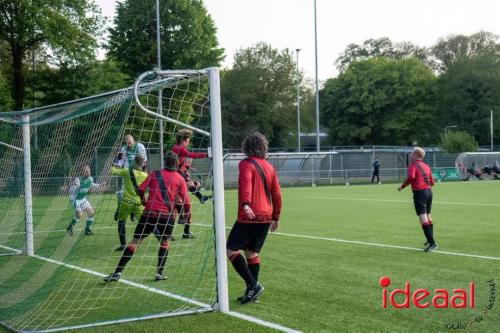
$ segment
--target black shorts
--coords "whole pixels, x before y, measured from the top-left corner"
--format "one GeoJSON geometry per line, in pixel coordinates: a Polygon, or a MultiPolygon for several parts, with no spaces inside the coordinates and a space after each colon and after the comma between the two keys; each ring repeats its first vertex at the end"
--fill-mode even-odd
{"type": "Polygon", "coordinates": [[[244,250],[248,250],[259,253],[262,248],[266,239],[270,225],[269,223],[243,223],[235,222],[232,228],[228,237],[227,244],[227,249],[234,251],[244,250]]]}
{"type": "Polygon", "coordinates": [[[426,214],[430,214],[431,212],[433,195],[431,189],[425,189],[423,190],[418,190],[413,192],[413,197],[416,213],[417,215],[426,214]]]}
{"type": "Polygon", "coordinates": [[[166,240],[172,235],[175,222],[175,215],[171,214],[168,218],[162,217],[152,217],[148,215],[143,214],[140,219],[135,229],[134,234],[134,238],[138,239],[142,239],[146,237],[153,232],[157,228],[159,235],[162,235],[162,238],[166,240]]]}

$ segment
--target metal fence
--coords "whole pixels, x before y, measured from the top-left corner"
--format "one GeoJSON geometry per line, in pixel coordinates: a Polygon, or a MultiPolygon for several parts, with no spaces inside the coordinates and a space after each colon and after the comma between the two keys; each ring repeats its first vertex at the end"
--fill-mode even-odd
{"type": "MultiPolygon", "coordinates": [[[[337,147],[336,150],[320,152],[271,152],[267,159],[275,168],[282,186],[303,186],[335,184],[369,183],[371,179],[373,162],[376,156],[381,163],[380,168],[380,177],[382,182],[399,182],[405,178],[409,157],[412,147],[337,147]]],[[[237,186],[238,178],[238,163],[245,157],[241,153],[226,151],[224,158],[224,176],[226,188],[233,188],[237,186]]],[[[454,168],[458,154],[448,154],[436,148],[425,148],[426,152],[425,161],[431,168],[454,168]]],[[[111,147],[101,147],[95,151],[92,163],[92,175],[102,175],[108,159],[112,151],[118,149],[111,147]]],[[[191,173],[193,177],[202,180],[206,187],[210,187],[210,161],[206,159],[195,159],[192,164],[196,171],[191,173]]],[[[148,164],[150,169],[157,169],[160,165],[160,157],[158,148],[148,149],[148,164]]],[[[112,179],[113,188],[118,185],[116,180],[112,179]]]]}

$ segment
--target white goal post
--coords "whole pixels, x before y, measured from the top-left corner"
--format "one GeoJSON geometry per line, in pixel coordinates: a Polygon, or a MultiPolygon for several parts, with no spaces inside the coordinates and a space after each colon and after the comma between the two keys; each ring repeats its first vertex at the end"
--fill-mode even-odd
{"type": "MultiPolygon", "coordinates": [[[[50,332],[210,311],[229,312],[225,225],[224,183],[219,69],[215,67],[201,70],[150,71],[140,75],[132,87],[94,96],[20,112],[6,112],[0,115],[0,208],[4,212],[0,219],[0,325],[15,331],[39,331],[50,332]],[[151,282],[155,270],[159,242],[152,236],[145,238],[118,283],[106,284],[101,280],[116,266],[122,252],[116,252],[117,233],[113,215],[117,206],[115,191],[120,191],[120,184],[110,172],[117,154],[124,145],[124,136],[131,135],[146,148],[148,168],[152,170],[162,168],[163,155],[175,142],[175,133],[184,127],[194,132],[192,141],[195,149],[208,151],[211,164],[209,173],[194,174],[204,185],[202,190],[212,193],[214,199],[202,205],[192,198],[193,239],[183,240],[178,231],[183,225],[174,227],[175,241],[171,242],[166,269],[169,276],[167,282],[151,282]],[[76,215],[73,203],[68,202],[69,189],[75,178],[79,178],[86,169],[90,170],[95,186],[88,194],[88,201],[94,211],[91,217],[84,208],[81,221],[75,220],[75,229],[68,229],[76,215]],[[31,147],[33,125],[37,127],[39,147],[31,147]],[[92,226],[93,234],[88,235],[86,229],[92,226]],[[121,308],[128,303],[134,306],[121,308]]],[[[128,223],[128,239],[139,217],[128,223]]]]}

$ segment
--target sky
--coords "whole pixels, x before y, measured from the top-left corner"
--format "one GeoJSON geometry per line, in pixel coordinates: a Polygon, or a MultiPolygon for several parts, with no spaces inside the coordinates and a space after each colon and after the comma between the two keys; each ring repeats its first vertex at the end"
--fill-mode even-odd
{"type": "MultiPolygon", "coordinates": [[[[335,60],[350,43],[362,44],[366,39],[388,37],[394,42],[409,41],[420,46],[430,46],[436,43],[438,39],[453,34],[470,34],[483,30],[500,35],[500,0],[494,0],[330,0],[316,0],[317,8],[318,52],[318,74],[320,82],[337,75],[335,60]]],[[[217,34],[220,47],[224,48],[226,57],[222,67],[230,67],[235,53],[238,49],[252,46],[259,42],[265,42],[278,49],[288,48],[294,52],[299,48],[299,67],[309,79],[315,77],[314,11],[314,0],[203,0],[208,12],[212,17],[218,30],[217,34]]],[[[112,0],[96,0],[103,10],[103,14],[112,20],[116,1],[112,0]]]]}

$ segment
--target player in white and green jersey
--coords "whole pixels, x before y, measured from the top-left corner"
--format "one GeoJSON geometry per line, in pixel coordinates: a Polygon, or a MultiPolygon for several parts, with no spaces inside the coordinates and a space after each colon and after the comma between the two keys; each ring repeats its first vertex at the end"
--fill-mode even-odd
{"type": "MultiPolygon", "coordinates": [[[[135,156],[140,156],[144,159],[143,168],[143,172],[147,164],[147,157],[146,150],[143,144],[138,142],[136,143],[132,135],[126,135],[124,138],[126,145],[122,146],[119,151],[118,156],[114,164],[115,167],[126,168],[130,168],[133,164],[135,156]]],[[[116,192],[118,201],[118,205],[114,217],[115,221],[118,221],[118,213],[124,190],[123,186],[119,191],[116,192]]]]}
{"type": "Polygon", "coordinates": [[[85,235],[93,235],[91,228],[94,221],[94,212],[89,202],[86,197],[87,193],[92,189],[101,186],[95,183],[90,174],[90,168],[87,164],[83,169],[82,177],[76,177],[70,187],[69,192],[70,202],[75,212],[75,214],[71,221],[68,225],[66,229],[69,235],[73,236],[73,227],[80,219],[82,215],[82,211],[86,211],[87,217],[85,235]]]}
{"type": "Polygon", "coordinates": [[[139,217],[142,213],[144,208],[141,202],[141,200],[137,193],[138,188],[147,177],[147,173],[142,171],[144,163],[144,158],[140,155],[136,155],[131,168],[120,168],[114,165],[111,169],[111,175],[119,176],[123,177],[124,185],[124,190],[122,199],[118,211],[118,230],[120,245],[116,250],[119,251],[124,251],[126,244],[126,228],[125,226],[127,218],[133,214],[139,217]]]}

